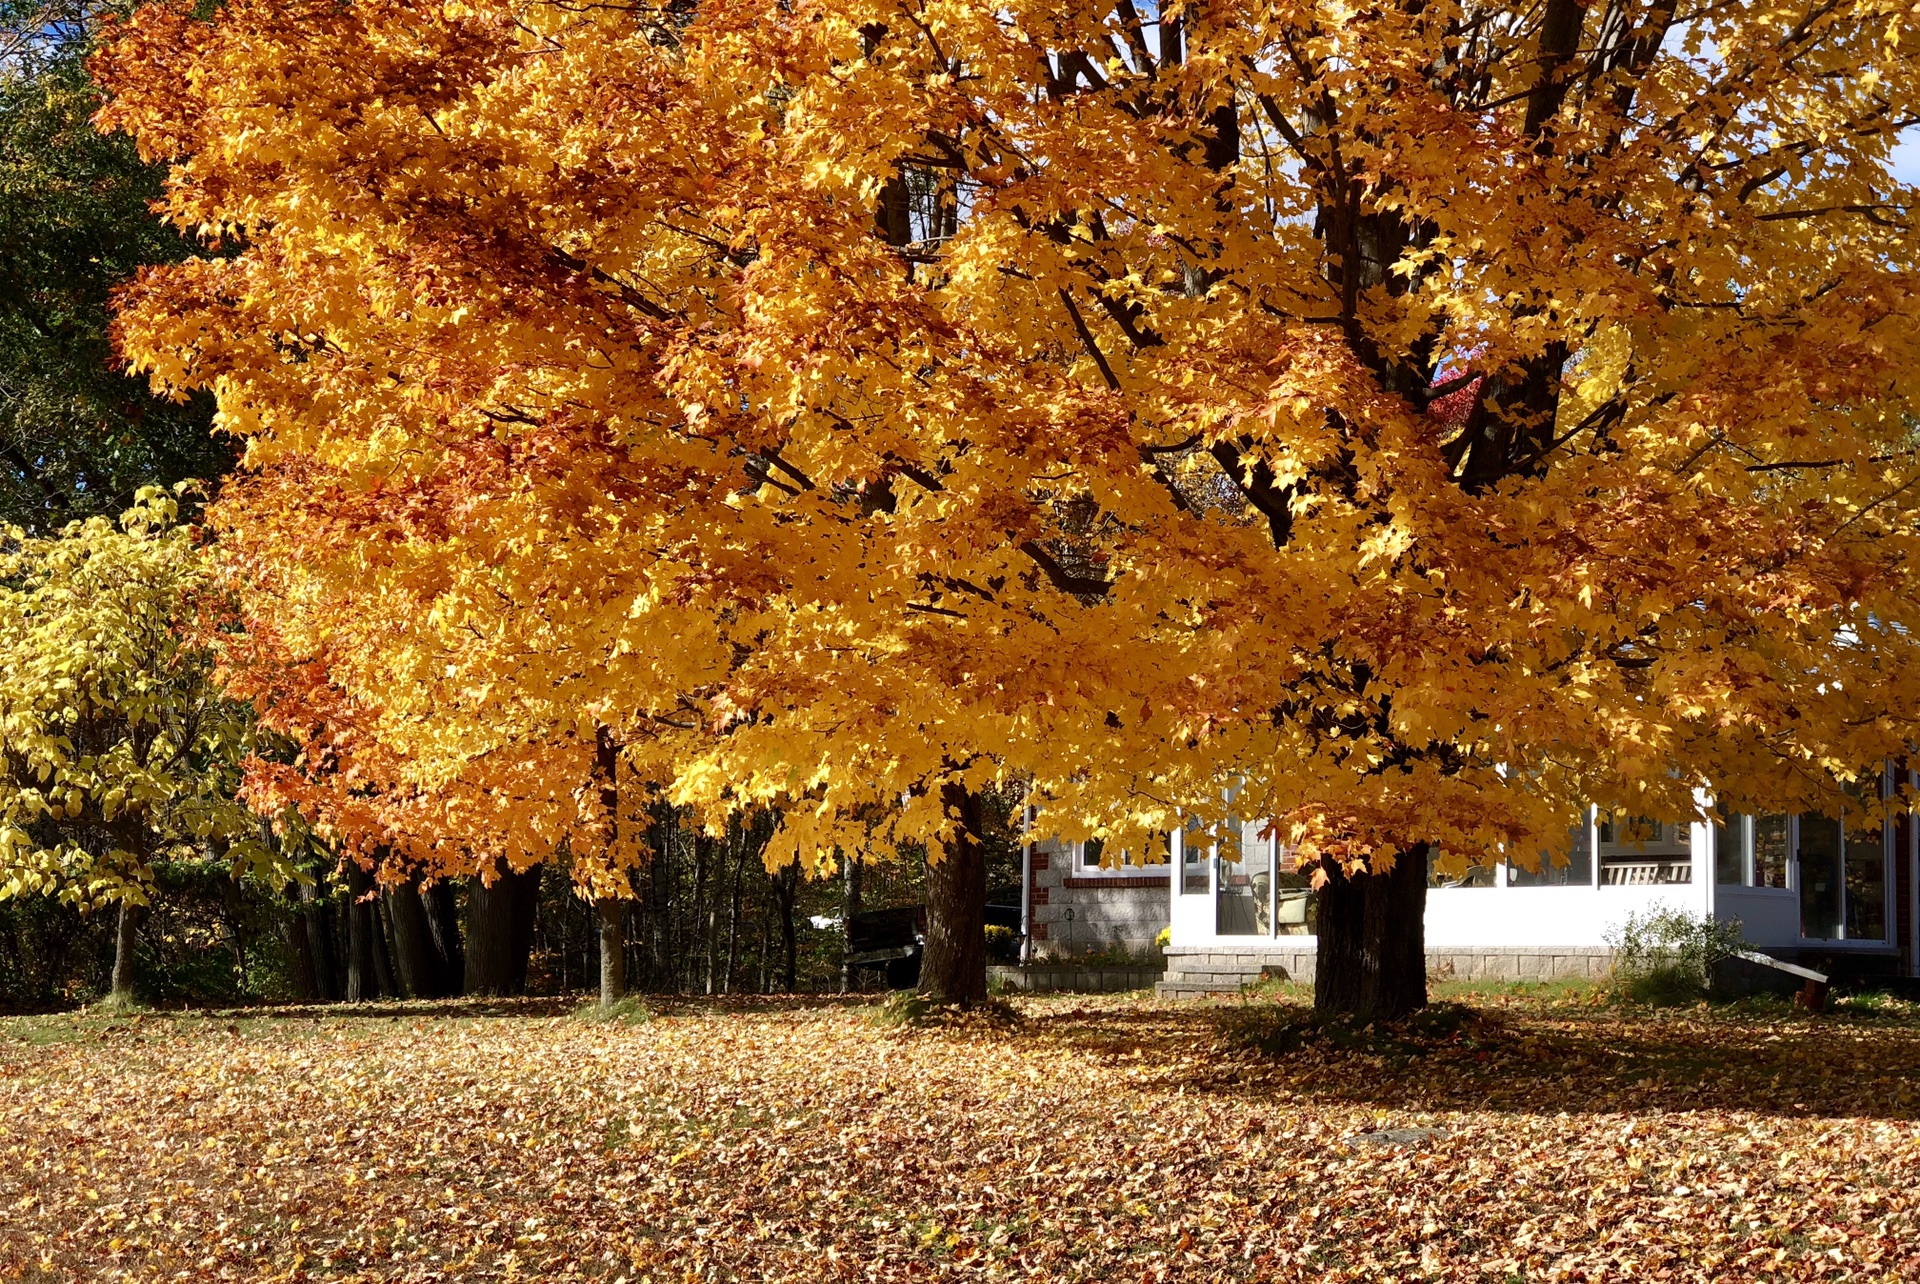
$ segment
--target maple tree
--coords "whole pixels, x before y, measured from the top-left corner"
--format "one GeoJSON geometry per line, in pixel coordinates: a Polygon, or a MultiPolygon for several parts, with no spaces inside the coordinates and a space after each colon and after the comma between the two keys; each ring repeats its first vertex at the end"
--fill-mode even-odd
{"type": "Polygon", "coordinates": [[[1025,782],[1045,831],[1151,854],[1179,826],[1269,815],[1319,883],[1320,1003],[1385,1016],[1422,1004],[1424,867],[1495,849],[1533,862],[1587,805],[1670,820],[1697,817],[1701,790],[1734,807],[1813,808],[1913,737],[1915,578],[1916,193],[1890,171],[1889,152],[1920,110],[1916,16],[1895,0],[1687,7],[1670,0],[1385,6],[719,0],[692,6],[236,4],[202,22],[180,7],[142,10],[98,63],[115,97],[100,119],[171,165],[169,214],[238,243],[235,254],[148,273],[126,301],[121,341],[162,388],[212,388],[255,473],[222,530],[280,589],[253,602],[356,719],[352,743],[385,795],[451,820],[442,848],[544,852],[596,817],[585,763],[598,726],[655,757],[641,775],[708,813],[777,802],[784,818],[768,859],[831,869],[835,853],[931,843],[934,909],[962,915],[928,943],[934,990],[967,1000],[985,984],[965,913],[979,859],[968,801],[994,782],[1025,782]]]}
{"type": "Polygon", "coordinates": [[[0,646],[8,660],[0,675],[0,898],[47,894],[89,910],[120,905],[112,994],[122,1004],[132,999],[134,933],[152,887],[154,862],[170,858],[214,860],[278,886],[288,879],[273,850],[258,841],[256,816],[235,798],[241,760],[251,749],[253,724],[245,707],[225,697],[213,682],[211,650],[194,636],[198,607],[212,575],[191,528],[178,524],[176,496],[150,486],[117,524],[96,516],[48,536],[29,536],[14,527],[0,553],[0,646]]]}

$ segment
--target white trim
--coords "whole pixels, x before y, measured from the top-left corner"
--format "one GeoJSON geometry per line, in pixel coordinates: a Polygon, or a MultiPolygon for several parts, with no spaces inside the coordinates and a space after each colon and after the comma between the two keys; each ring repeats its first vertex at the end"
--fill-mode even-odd
{"type": "MultiPolygon", "coordinates": [[[[1068,861],[1066,877],[1079,879],[1158,877],[1170,873],[1172,866],[1166,861],[1145,864],[1126,862],[1108,868],[1097,864],[1090,866],[1083,864],[1086,841],[1074,841],[1063,845],[1068,861]]],[[[1123,851],[1123,857],[1131,854],[1123,851]]]]}

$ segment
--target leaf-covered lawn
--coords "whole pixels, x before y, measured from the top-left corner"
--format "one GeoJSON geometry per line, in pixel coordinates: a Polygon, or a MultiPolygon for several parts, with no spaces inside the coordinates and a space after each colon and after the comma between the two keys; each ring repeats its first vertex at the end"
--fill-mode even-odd
{"type": "Polygon", "coordinates": [[[0,1021],[0,1279],[474,1279],[785,1280],[983,1278],[1121,1281],[1243,1279],[1912,1279],[1920,1277],[1920,1127],[1914,1122],[1920,1027],[1908,1017],[1626,1013],[1581,1005],[1480,997],[1480,1017],[1414,1048],[1307,1043],[1275,1057],[1241,1051],[1233,1009],[1057,998],[1024,1002],[1019,1025],[878,1029],[861,1006],[797,1002],[671,1007],[643,1024],[584,1023],[553,1004],[396,1006],[369,1016],[286,1009],[237,1017],[41,1018],[0,1021]]]}

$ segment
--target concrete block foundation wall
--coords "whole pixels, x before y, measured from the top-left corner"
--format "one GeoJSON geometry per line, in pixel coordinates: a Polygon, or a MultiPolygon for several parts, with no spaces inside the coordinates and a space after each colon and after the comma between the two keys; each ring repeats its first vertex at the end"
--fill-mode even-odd
{"type": "MultiPolygon", "coordinates": [[[[1310,985],[1314,979],[1316,953],[1312,947],[1273,948],[1263,944],[1257,947],[1217,946],[1178,946],[1167,949],[1167,972],[1155,991],[1162,996],[1175,998],[1238,993],[1244,987],[1270,977],[1310,985]]],[[[1470,949],[1454,947],[1428,950],[1427,963],[1430,978],[1467,981],[1536,981],[1604,978],[1611,967],[1612,950],[1604,947],[1486,947],[1470,949]]]]}

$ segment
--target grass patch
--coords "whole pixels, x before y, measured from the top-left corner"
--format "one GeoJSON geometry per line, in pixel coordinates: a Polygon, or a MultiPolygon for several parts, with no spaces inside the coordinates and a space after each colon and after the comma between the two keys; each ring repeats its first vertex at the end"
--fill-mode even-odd
{"type": "Polygon", "coordinates": [[[1501,1041],[1505,1026],[1486,1011],[1466,1004],[1437,1002],[1396,1021],[1361,1020],[1345,1015],[1324,1016],[1307,1007],[1283,1003],[1253,1003],[1221,1010],[1221,1033],[1228,1043],[1269,1056],[1283,1056],[1309,1048],[1401,1057],[1425,1055],[1443,1048],[1480,1048],[1501,1041]]]}
{"type": "Polygon", "coordinates": [[[970,1006],[937,1003],[927,996],[914,991],[895,991],[868,1014],[870,1024],[883,1029],[947,1028],[964,1029],[1016,1029],[1024,1021],[1018,1010],[1002,999],[994,998],[970,1006]]]}
{"type": "Polygon", "coordinates": [[[610,1005],[603,1005],[597,1001],[582,1005],[572,1013],[573,1019],[591,1023],[626,1025],[640,1025],[652,1021],[654,1014],[648,1005],[638,996],[629,995],[610,1005]]]}

